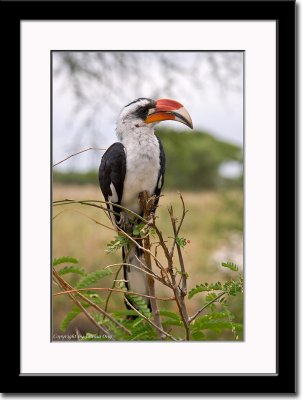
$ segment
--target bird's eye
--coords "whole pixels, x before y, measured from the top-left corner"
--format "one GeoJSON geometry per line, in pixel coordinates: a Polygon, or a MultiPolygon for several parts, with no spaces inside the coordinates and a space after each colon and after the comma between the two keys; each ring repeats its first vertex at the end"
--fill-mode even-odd
{"type": "Polygon", "coordinates": [[[136,113],[138,117],[144,120],[148,115],[149,107],[143,106],[145,107],[140,107],[137,111],[136,113]]]}

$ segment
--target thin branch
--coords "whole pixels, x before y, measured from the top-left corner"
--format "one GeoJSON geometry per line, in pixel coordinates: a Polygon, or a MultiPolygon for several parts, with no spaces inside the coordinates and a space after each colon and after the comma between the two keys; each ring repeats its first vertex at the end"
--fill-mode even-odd
{"type": "Polygon", "coordinates": [[[87,201],[79,201],[69,200],[65,200],[63,201],[54,201],[53,204],[54,208],[56,206],[63,206],[72,204],[76,204],[85,205],[93,207],[98,208],[106,212],[106,213],[110,212],[115,215],[119,217],[119,213],[116,212],[107,208],[94,204],[90,203],[87,201]]]}
{"type": "MultiPolygon", "coordinates": [[[[134,239],[129,235],[122,229],[119,227],[117,227],[118,231],[122,233],[121,234],[127,238],[133,243],[140,249],[143,251],[147,251],[145,252],[149,253],[156,261],[156,257],[155,256],[150,250],[146,249],[142,246],[134,239]]],[[[165,270],[165,269],[159,260],[157,260],[162,269],[165,270]]]]}
{"type": "Polygon", "coordinates": [[[53,220],[57,217],[63,213],[67,211],[68,210],[63,210],[59,212],[51,219],[53,220]]]}
{"type": "Polygon", "coordinates": [[[189,325],[204,309],[205,309],[210,305],[215,302],[221,297],[227,293],[225,292],[221,292],[218,296],[205,305],[200,309],[191,317],[190,317],[188,321],[189,321],[189,325]]]}
{"type": "MultiPolygon", "coordinates": [[[[72,300],[83,312],[92,323],[100,330],[111,340],[114,340],[114,337],[112,333],[107,330],[104,326],[96,321],[91,315],[75,297],[73,294],[69,293],[68,295],[72,300]]],[[[64,287],[65,285],[65,281],[57,274],[55,274],[57,281],[62,286],[64,287]],[[63,284],[62,282],[63,280],[63,284]]]]}
{"type": "Polygon", "coordinates": [[[56,296],[64,294],[75,293],[82,291],[109,291],[121,293],[137,295],[143,297],[164,301],[168,301],[175,300],[175,297],[159,297],[142,294],[137,292],[128,291],[122,290],[124,289],[110,288],[99,288],[101,287],[96,288],[90,287],[91,288],[71,289],[60,292],[57,292],[52,295],[56,296]]]}
{"type": "Polygon", "coordinates": [[[99,225],[115,232],[116,232],[116,230],[110,226],[105,225],[86,214],[78,210],[72,209],[74,210],[69,210],[71,211],[79,214],[84,216],[94,222],[98,225],[99,225]]]}
{"type": "Polygon", "coordinates": [[[76,298],[72,295],[70,295],[70,296],[75,303],[82,311],[93,324],[106,335],[108,339],[112,340],[116,340],[113,337],[112,333],[111,333],[101,324],[96,321],[91,315],[76,298]]]}
{"type": "Polygon", "coordinates": [[[183,197],[181,193],[179,193],[180,198],[182,203],[182,215],[176,232],[175,239],[173,242],[171,250],[171,255],[173,254],[175,245],[176,243],[176,237],[177,237],[179,233],[184,220],[185,216],[188,211],[188,210],[185,209],[185,205],[183,197]]]}
{"type": "Polygon", "coordinates": [[[168,333],[162,329],[157,326],[154,322],[145,316],[139,311],[125,298],[126,303],[130,306],[130,308],[134,311],[141,317],[147,321],[154,327],[159,331],[169,338],[174,341],[178,341],[178,340],[168,333]]]}
{"type": "MultiPolygon", "coordinates": [[[[174,235],[174,241],[177,245],[177,250],[181,271],[181,280],[182,284],[181,293],[182,297],[185,297],[187,293],[187,277],[182,253],[180,245],[177,242],[178,233],[176,225],[176,219],[173,214],[173,209],[172,205],[169,209],[169,212],[173,229],[174,235]]],[[[180,228],[182,224],[182,220],[179,225],[179,229],[180,228]]]]}
{"type": "MultiPolygon", "coordinates": [[[[138,266],[130,264],[125,264],[140,270],[148,275],[152,276],[152,277],[160,282],[166,286],[171,288],[172,287],[171,284],[166,282],[163,277],[161,277],[155,274],[153,270],[147,271],[147,270],[144,264],[136,254],[135,256],[136,260],[145,268],[141,268],[138,266]]],[[[160,269],[161,271],[161,267],[159,267],[160,269]]]]}
{"type": "Polygon", "coordinates": [[[58,162],[54,164],[53,165],[54,168],[56,166],[71,158],[72,157],[85,152],[91,150],[107,151],[105,150],[107,149],[97,148],[89,147],[91,148],[88,148],[73,154],[58,162]]]}
{"type": "MultiPolygon", "coordinates": [[[[107,310],[110,298],[113,292],[114,291],[109,291],[109,295],[108,293],[105,303],[105,307],[104,308],[106,312],[107,310]]],[[[120,265],[120,267],[117,271],[115,276],[114,279],[112,286],[112,288],[113,290],[115,286],[115,282],[121,270],[123,265],[120,265]]],[[[103,320],[105,316],[103,314],[103,320]]],[[[107,266],[106,268],[110,267],[111,266],[107,266]]]]}
{"type": "MultiPolygon", "coordinates": [[[[163,330],[163,328],[157,301],[155,295],[155,285],[154,278],[150,275],[148,275],[147,278],[148,291],[150,296],[150,302],[154,320],[155,325],[160,329],[163,330]]],[[[143,214],[145,219],[148,219],[151,213],[151,210],[154,204],[155,198],[148,198],[148,194],[145,190],[144,192],[140,193],[139,198],[141,207],[144,211],[143,214]]],[[[148,235],[143,239],[144,247],[144,256],[146,267],[149,271],[152,271],[151,252],[150,236],[148,235]]],[[[162,339],[164,339],[163,333],[158,336],[162,339]]]]}
{"type": "MultiPolygon", "coordinates": [[[[133,216],[145,223],[149,222],[136,213],[130,210],[129,209],[118,204],[106,201],[98,200],[84,200],[78,201],[71,199],[66,199],[62,200],[53,201],[53,206],[61,205],[65,205],[73,203],[75,204],[79,204],[90,205],[99,208],[103,209],[106,211],[111,211],[100,206],[94,205],[89,203],[99,203],[116,206],[115,207],[127,212],[128,213],[133,216]]],[[[113,211],[112,214],[118,214],[113,211]]]]}
{"type": "Polygon", "coordinates": [[[93,302],[85,296],[84,296],[80,293],[78,293],[79,297],[81,298],[98,311],[103,315],[103,320],[105,317],[107,318],[111,321],[118,327],[131,336],[132,334],[127,328],[114,318],[108,313],[95,303],[93,302]]]}
{"type": "MultiPolygon", "coordinates": [[[[118,321],[109,314],[99,306],[95,303],[82,294],[81,294],[78,289],[77,291],[78,296],[88,303],[90,305],[100,312],[104,317],[106,317],[119,327],[120,329],[124,330],[127,334],[132,335],[130,331],[126,328],[118,321]]],[[[56,270],[54,270],[54,276],[58,279],[63,283],[65,288],[74,289],[73,287],[60,276],[56,270]]],[[[68,292],[69,291],[65,292],[68,293],[68,292]]]]}
{"type": "MultiPolygon", "coordinates": [[[[187,309],[185,304],[184,299],[180,294],[180,290],[177,285],[176,280],[174,273],[173,266],[173,254],[170,253],[167,247],[164,242],[162,234],[154,223],[153,228],[155,229],[158,236],[159,240],[161,246],[164,251],[168,264],[168,271],[171,279],[172,287],[175,297],[175,298],[185,330],[186,336],[186,340],[189,340],[190,336],[188,317],[187,309]]],[[[166,275],[167,273],[165,269],[166,275]]]]}

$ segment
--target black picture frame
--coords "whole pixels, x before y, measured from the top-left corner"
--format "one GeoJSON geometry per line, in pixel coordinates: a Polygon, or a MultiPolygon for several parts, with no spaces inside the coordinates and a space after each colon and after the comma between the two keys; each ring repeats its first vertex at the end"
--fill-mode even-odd
{"type": "MultiPolygon", "coordinates": [[[[295,229],[295,89],[295,13],[296,9],[294,1],[213,1],[161,2],[161,15],[157,6],[149,8],[146,1],[143,6],[138,2],[99,2],[71,1],[49,2],[8,1],[0,3],[1,26],[3,53],[7,56],[2,61],[2,98],[5,99],[6,111],[2,118],[5,126],[9,126],[14,135],[9,135],[7,148],[15,149],[14,162],[16,168],[16,175],[20,174],[16,144],[16,139],[20,148],[20,121],[18,117],[20,113],[20,20],[61,20],[128,19],[141,20],[148,19],[193,20],[197,19],[210,20],[276,20],[277,34],[277,167],[277,191],[276,195],[277,219],[277,374],[236,374],[218,375],[206,374],[202,376],[188,375],[109,375],[105,376],[83,375],[20,375],[20,322],[15,311],[20,309],[20,295],[14,287],[13,297],[9,285],[5,285],[7,292],[4,298],[9,299],[10,306],[5,309],[5,323],[9,330],[9,340],[6,332],[2,332],[2,344],[9,345],[9,356],[2,361],[3,367],[1,387],[3,393],[70,393],[71,387],[80,393],[174,393],[174,387],[177,393],[296,393],[296,349],[295,320],[296,316],[295,289],[296,262],[295,251],[296,238],[295,229]],[[283,310],[283,288],[288,288],[287,309],[283,310]],[[148,14],[144,11],[148,8],[148,14]]],[[[11,270],[6,266],[3,283],[11,280],[11,270]]],[[[20,280],[21,262],[19,272],[15,266],[14,272],[20,280]]]]}

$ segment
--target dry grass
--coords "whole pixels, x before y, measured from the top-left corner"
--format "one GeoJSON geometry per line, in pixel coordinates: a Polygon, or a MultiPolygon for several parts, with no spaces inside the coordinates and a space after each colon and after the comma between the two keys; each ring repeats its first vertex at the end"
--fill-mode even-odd
{"type": "MultiPolygon", "coordinates": [[[[212,282],[229,279],[229,271],[222,271],[220,263],[226,261],[233,261],[242,266],[242,228],[243,198],[240,190],[226,193],[208,192],[188,192],[182,193],[188,211],[180,236],[190,240],[184,251],[184,259],[186,268],[189,275],[188,282],[188,289],[204,281],[212,282]]],[[[105,224],[110,225],[108,218],[103,211],[82,205],[54,206],[53,216],[53,259],[65,255],[78,258],[82,267],[89,271],[103,268],[110,264],[121,262],[121,254],[110,254],[105,253],[106,244],[114,238],[115,232],[104,228],[94,222],[90,218],[105,224]]],[[[54,200],[70,199],[79,200],[103,200],[99,188],[94,186],[67,186],[55,185],[53,193],[54,200]]],[[[180,215],[181,205],[177,192],[164,192],[157,211],[158,225],[166,238],[172,235],[167,209],[168,205],[173,204],[175,215],[180,215]]],[[[70,302],[62,296],[54,301],[54,331],[58,332],[58,326],[65,312],[70,309],[70,302]]],[[[113,295],[112,308],[123,308],[122,295],[113,295]]],[[[189,313],[194,312],[200,305],[198,295],[189,304],[189,313]]],[[[171,295],[166,289],[157,285],[158,295],[171,295]]],[[[236,309],[241,313],[242,304],[235,304],[236,309]]],[[[106,283],[110,286],[110,280],[102,281],[102,287],[106,283]]],[[[164,257],[160,253],[159,257],[164,261],[164,257]]]]}

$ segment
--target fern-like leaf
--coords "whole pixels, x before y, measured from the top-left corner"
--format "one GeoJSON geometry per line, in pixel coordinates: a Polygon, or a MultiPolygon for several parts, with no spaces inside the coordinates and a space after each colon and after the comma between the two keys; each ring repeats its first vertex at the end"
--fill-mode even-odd
{"type": "Polygon", "coordinates": [[[73,273],[78,274],[84,276],[86,275],[86,273],[83,268],[80,267],[75,265],[76,266],[67,266],[59,270],[58,273],[61,276],[69,273],[73,273]]]}
{"type": "Polygon", "coordinates": [[[85,276],[77,283],[76,288],[77,289],[83,289],[87,287],[89,287],[96,282],[101,279],[112,274],[112,271],[108,268],[106,269],[95,271],[85,276]]]}
{"type": "Polygon", "coordinates": [[[179,315],[175,313],[165,310],[160,310],[160,315],[163,316],[167,317],[174,320],[182,323],[182,321],[179,315]]]}
{"type": "Polygon", "coordinates": [[[63,332],[65,332],[68,327],[73,320],[80,314],[82,310],[78,307],[74,307],[65,317],[61,323],[60,326],[60,330],[63,332]]]}
{"type": "Polygon", "coordinates": [[[105,252],[109,254],[114,252],[121,248],[129,243],[129,239],[125,236],[119,234],[110,242],[107,245],[105,252]]]}
{"type": "Polygon", "coordinates": [[[224,311],[226,312],[214,312],[210,314],[200,317],[196,319],[193,325],[193,331],[197,331],[204,330],[208,329],[216,331],[226,329],[226,328],[231,329],[242,330],[242,324],[236,323],[233,322],[234,316],[230,312],[224,311]]]}
{"type": "Polygon", "coordinates": [[[164,310],[160,310],[160,315],[168,318],[162,322],[163,326],[182,326],[183,324],[183,323],[179,315],[175,313],[168,311],[164,310]]]}
{"type": "Polygon", "coordinates": [[[127,326],[131,331],[133,336],[126,338],[131,341],[136,340],[154,340],[157,338],[157,334],[154,328],[146,321],[143,318],[139,317],[135,320],[131,321],[131,323],[127,326]]]}
{"type": "Polygon", "coordinates": [[[194,288],[190,290],[188,294],[188,298],[190,299],[196,294],[202,292],[208,292],[218,290],[223,290],[223,286],[221,282],[218,282],[214,284],[210,284],[206,283],[198,285],[194,288]]]}
{"type": "Polygon", "coordinates": [[[240,276],[239,280],[235,281],[234,280],[226,281],[223,286],[224,286],[224,291],[230,295],[232,296],[236,296],[239,293],[243,293],[244,288],[243,285],[243,278],[244,277],[240,276]]]}
{"type": "Polygon", "coordinates": [[[222,266],[229,269],[233,271],[238,271],[239,269],[239,268],[235,263],[229,262],[223,263],[225,262],[221,263],[222,266]]]}
{"type": "Polygon", "coordinates": [[[58,264],[68,263],[77,264],[80,262],[75,258],[67,256],[64,256],[53,260],[53,266],[60,265],[58,264]]]}
{"type": "Polygon", "coordinates": [[[191,332],[191,335],[194,340],[198,341],[205,340],[205,336],[206,337],[204,333],[200,331],[195,331],[191,332]]]}
{"type": "Polygon", "coordinates": [[[136,316],[138,315],[135,311],[131,310],[116,310],[118,311],[113,311],[112,313],[114,317],[118,317],[131,316],[136,316]]]}
{"type": "Polygon", "coordinates": [[[125,296],[138,311],[142,313],[145,317],[149,318],[151,317],[151,313],[149,308],[144,298],[138,295],[130,294],[127,293],[125,296]]]}

